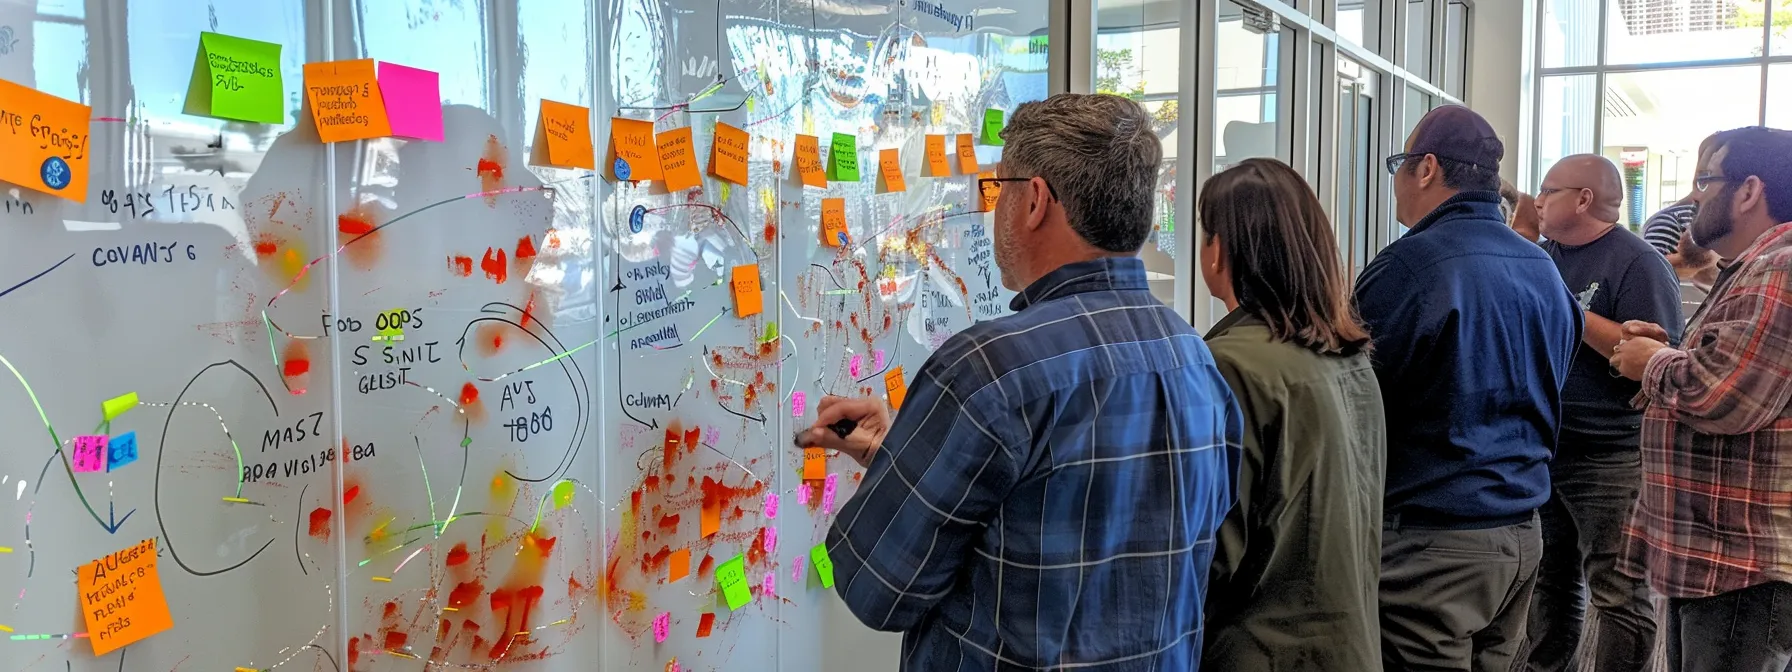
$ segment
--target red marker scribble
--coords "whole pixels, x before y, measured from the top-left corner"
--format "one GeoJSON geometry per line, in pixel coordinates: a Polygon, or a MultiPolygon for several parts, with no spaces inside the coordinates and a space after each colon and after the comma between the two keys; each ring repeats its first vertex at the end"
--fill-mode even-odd
{"type": "Polygon", "coordinates": [[[478,580],[460,583],[452,589],[449,598],[449,606],[458,609],[464,608],[473,603],[484,590],[483,586],[478,580]]]}
{"type": "Polygon", "coordinates": [[[348,666],[352,671],[358,664],[360,653],[360,637],[350,638],[348,645],[348,666]]]}
{"type": "Polygon", "coordinates": [[[446,565],[451,567],[460,565],[466,563],[470,557],[465,541],[457,544],[450,550],[446,558],[446,565]]]}
{"type": "Polygon", "coordinates": [[[458,394],[458,402],[461,410],[471,422],[483,422],[486,417],[485,408],[480,400],[478,388],[471,382],[466,382],[458,394]]]}
{"type": "Polygon", "coordinates": [[[702,638],[706,638],[710,636],[715,622],[715,613],[711,612],[706,612],[701,615],[699,625],[697,631],[697,637],[702,638]]]}
{"type": "Polygon", "coordinates": [[[713,571],[715,564],[714,557],[706,554],[699,565],[697,574],[700,579],[708,577],[713,571]]]}
{"type": "Polygon", "coordinates": [[[289,343],[282,354],[282,372],[286,386],[294,395],[304,394],[308,388],[310,367],[310,358],[309,349],[305,342],[296,340],[289,343]]]}
{"type": "Polygon", "coordinates": [[[364,203],[356,206],[338,216],[337,223],[341,244],[347,245],[343,252],[356,267],[362,270],[371,270],[381,259],[383,252],[383,240],[377,229],[375,214],[371,204],[364,203]]]}
{"type": "Polygon", "coordinates": [[[461,277],[470,277],[473,270],[473,261],[470,256],[460,255],[454,255],[447,258],[447,264],[452,274],[461,277]]]}
{"type": "Polygon", "coordinates": [[[309,534],[314,537],[326,542],[330,539],[331,529],[330,522],[333,514],[331,509],[320,507],[314,509],[309,515],[309,534]]]}
{"type": "MultiPolygon", "coordinates": [[[[483,192],[492,192],[504,187],[507,159],[505,149],[495,135],[490,135],[487,140],[485,149],[475,166],[476,172],[480,179],[483,192]]],[[[484,197],[488,206],[495,206],[497,194],[490,194],[484,197]]]]}
{"type": "Polygon", "coordinates": [[[531,259],[537,256],[537,251],[531,236],[524,235],[520,238],[515,248],[514,257],[519,260],[531,259]]]}
{"type": "Polygon", "coordinates": [[[501,248],[492,248],[488,247],[480,263],[481,268],[488,278],[500,285],[508,280],[509,270],[506,260],[506,252],[501,248]]]}

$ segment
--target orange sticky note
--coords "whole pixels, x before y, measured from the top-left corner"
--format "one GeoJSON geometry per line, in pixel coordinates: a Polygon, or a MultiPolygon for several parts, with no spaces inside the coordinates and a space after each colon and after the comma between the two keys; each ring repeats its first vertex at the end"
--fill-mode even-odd
{"type": "Polygon", "coordinates": [[[928,135],[924,137],[925,147],[926,169],[925,177],[946,177],[951,175],[951,169],[946,150],[945,135],[928,135]]]}
{"type": "Polygon", "coordinates": [[[828,186],[825,168],[820,159],[818,137],[800,134],[796,136],[794,159],[800,181],[805,186],[823,188],[828,186]]]}
{"type": "Polygon", "coordinates": [[[532,148],[532,163],[553,167],[595,169],[594,149],[590,129],[590,110],[586,107],[574,105],[543,99],[540,106],[538,129],[532,148]]]}
{"type": "Polygon", "coordinates": [[[329,143],[384,137],[391,133],[383,98],[377,82],[375,61],[371,59],[310,63],[306,63],[303,70],[307,99],[322,142],[329,143]]]}
{"type": "Polygon", "coordinates": [[[844,198],[822,198],[821,227],[820,237],[823,245],[837,247],[850,243],[850,235],[847,228],[844,198]]]}
{"type": "MultiPolygon", "coordinates": [[[[993,211],[1000,193],[1000,183],[985,183],[979,182],[980,192],[981,211],[986,212],[993,211]]],[[[996,174],[992,171],[978,173],[979,180],[993,179],[996,174]]]]}
{"type": "Polygon", "coordinates": [[[748,173],[747,164],[749,145],[749,136],[746,131],[718,122],[716,125],[709,169],[710,174],[738,185],[746,186],[748,173]]]}
{"type": "Polygon", "coordinates": [[[656,141],[666,189],[672,192],[683,191],[699,185],[702,178],[694,161],[692,131],[690,127],[684,127],[658,134],[656,141]]]}
{"type": "Polygon", "coordinates": [[[700,533],[702,537],[707,538],[719,531],[721,507],[720,497],[706,493],[702,504],[700,533]]]}
{"type": "Polygon", "coordinates": [[[609,168],[612,179],[623,181],[663,180],[663,173],[655,139],[653,122],[620,118],[611,118],[611,145],[609,155],[609,168]]]}
{"type": "Polygon", "coordinates": [[[675,582],[689,575],[691,553],[688,548],[681,548],[670,555],[668,563],[668,574],[667,583],[675,582]]]}
{"type": "Polygon", "coordinates": [[[884,383],[892,407],[900,409],[906,395],[906,385],[901,366],[894,366],[884,374],[884,383]]]}
{"type": "Polygon", "coordinates": [[[0,180],[78,202],[85,202],[88,184],[88,156],[90,107],[0,79],[0,180]]]}
{"type": "Polygon", "coordinates": [[[803,480],[819,480],[826,478],[826,458],[825,451],[818,447],[806,447],[804,453],[803,480]]]}
{"type": "Polygon", "coordinates": [[[731,286],[735,301],[737,317],[745,318],[762,312],[762,292],[757,264],[748,264],[732,268],[731,286]]]}
{"type": "Polygon", "coordinates": [[[155,538],[150,538],[80,567],[76,591],[95,656],[100,656],[172,628],[172,620],[158,575],[155,538]]]}
{"type": "Polygon", "coordinates": [[[959,170],[963,175],[976,175],[982,172],[976,155],[974,139],[971,133],[958,134],[956,142],[959,170]]]}
{"type": "Polygon", "coordinates": [[[901,168],[899,151],[894,148],[880,150],[879,169],[879,178],[882,188],[878,193],[903,192],[907,190],[901,168]]]}

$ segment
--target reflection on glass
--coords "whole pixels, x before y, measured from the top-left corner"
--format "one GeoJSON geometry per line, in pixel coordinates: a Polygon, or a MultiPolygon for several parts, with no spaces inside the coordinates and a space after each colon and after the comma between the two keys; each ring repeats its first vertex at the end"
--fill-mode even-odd
{"type": "Polygon", "coordinates": [[[1622,166],[1627,188],[1623,223],[1638,228],[1654,211],[1687,195],[1696,171],[1697,145],[1712,132],[1757,124],[1760,101],[1760,69],[1751,66],[1608,74],[1604,103],[1603,154],[1622,166]]]}
{"type": "Polygon", "coordinates": [[[1407,0],[1406,4],[1407,20],[1405,68],[1411,73],[1421,78],[1429,80],[1432,76],[1432,13],[1433,7],[1432,0],[1407,0]]]}
{"type": "Polygon", "coordinates": [[[1366,13],[1363,0],[1338,0],[1336,12],[1336,31],[1340,38],[1346,41],[1371,48],[1375,48],[1366,38],[1365,31],[1366,13]]]}
{"type": "Polygon", "coordinates": [[[1466,67],[1468,60],[1467,28],[1469,8],[1458,0],[1450,0],[1446,7],[1446,23],[1444,47],[1444,71],[1440,87],[1446,92],[1459,98],[1463,96],[1466,77],[1466,67]]]}
{"type": "Polygon", "coordinates": [[[1140,101],[1155,119],[1155,129],[1162,142],[1162,161],[1154,210],[1155,224],[1151,238],[1141,253],[1149,275],[1153,296],[1170,305],[1175,295],[1176,223],[1174,200],[1177,187],[1176,160],[1180,112],[1177,100],[1180,62],[1180,6],[1172,0],[1125,1],[1100,4],[1097,17],[1095,91],[1123,95],[1140,101]]]}
{"type": "Polygon", "coordinates": [[[1600,103],[1597,94],[1597,81],[1595,75],[1576,75],[1541,78],[1538,90],[1538,143],[1536,151],[1536,179],[1540,180],[1542,175],[1555,163],[1565,156],[1594,150],[1595,119],[1590,112],[1600,103]]]}
{"type": "MultiPolygon", "coordinates": [[[[1723,2],[1612,2],[1606,24],[1607,64],[1657,63],[1760,56],[1764,47],[1762,28],[1766,0],[1730,0],[1723,2]]],[[[1597,21],[1573,24],[1569,30],[1580,29],[1591,40],[1597,37],[1591,30],[1597,21]]],[[[1775,23],[1781,21],[1776,12],[1775,23]]]]}
{"type": "Polygon", "coordinates": [[[1337,140],[1334,174],[1336,183],[1333,220],[1345,266],[1354,274],[1368,262],[1373,238],[1372,207],[1380,191],[1382,182],[1375,171],[1379,158],[1375,140],[1377,74],[1348,59],[1338,59],[1338,79],[1339,113],[1334,135],[1337,140]]]}
{"type": "Polygon", "coordinates": [[[1777,64],[1769,67],[1768,92],[1767,96],[1768,104],[1765,122],[1768,127],[1784,129],[1792,129],[1792,64],[1777,64]]]}
{"type": "Polygon", "coordinates": [[[1279,89],[1282,53],[1280,33],[1261,33],[1243,20],[1241,6],[1227,1],[1220,6],[1217,42],[1215,128],[1215,172],[1251,157],[1285,157],[1285,145],[1278,130],[1279,89]]]}
{"type": "Polygon", "coordinates": [[[1544,13],[1540,37],[1542,51],[1542,66],[1549,67],[1585,66],[1597,64],[1599,36],[1595,28],[1598,24],[1601,0],[1545,0],[1540,4],[1544,13]]]}

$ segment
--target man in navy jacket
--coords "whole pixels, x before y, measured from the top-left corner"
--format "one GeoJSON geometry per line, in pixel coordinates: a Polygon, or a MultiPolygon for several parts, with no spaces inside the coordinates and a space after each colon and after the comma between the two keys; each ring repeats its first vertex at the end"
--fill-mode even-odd
{"type": "Polygon", "coordinates": [[[1581,338],[1582,316],[1553,262],[1540,248],[1509,229],[1499,209],[1499,164],[1505,148],[1485,120],[1467,107],[1447,106],[1430,111],[1416,126],[1403,153],[1389,157],[1399,220],[1412,228],[1370,262],[1357,283],[1356,298],[1374,341],[1373,358],[1384,401],[1388,441],[1381,590],[1383,661],[1388,670],[1507,670],[1519,647],[1541,553],[1541,537],[1536,512],[1551,493],[1548,466],[1556,447],[1563,387],[1581,338]]]}

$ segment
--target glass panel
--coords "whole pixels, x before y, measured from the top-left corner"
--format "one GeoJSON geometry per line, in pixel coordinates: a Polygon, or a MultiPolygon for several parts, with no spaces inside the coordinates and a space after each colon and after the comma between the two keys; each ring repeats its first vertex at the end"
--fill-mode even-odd
{"type": "Polygon", "coordinates": [[[1254,31],[1240,18],[1238,5],[1227,1],[1221,5],[1217,36],[1215,135],[1216,146],[1215,167],[1216,172],[1247,158],[1280,156],[1278,108],[1279,109],[1281,33],[1264,34],[1254,31]]]}
{"type": "MultiPolygon", "coordinates": [[[[1792,54],[1792,0],[1772,0],[1772,19],[1773,29],[1770,36],[1770,47],[1773,55],[1781,55],[1792,54]]],[[[1758,15],[1743,14],[1739,17],[1741,25],[1761,25],[1766,19],[1758,15]]]]}
{"type": "Polygon", "coordinates": [[[1432,73],[1431,65],[1433,32],[1432,27],[1432,12],[1433,5],[1431,0],[1408,0],[1406,6],[1407,17],[1406,50],[1404,66],[1408,72],[1427,80],[1431,79],[1432,73]]]}
{"type": "Polygon", "coordinates": [[[1360,45],[1374,47],[1365,40],[1365,23],[1367,16],[1364,0],[1340,0],[1336,14],[1336,31],[1341,39],[1360,45]]]}
{"type": "Polygon", "coordinates": [[[1445,58],[1442,88],[1451,95],[1461,99],[1464,95],[1464,86],[1466,79],[1466,66],[1468,58],[1467,27],[1469,12],[1468,7],[1460,2],[1453,0],[1446,6],[1446,27],[1444,47],[1445,58]]]}
{"type": "Polygon", "coordinates": [[[1150,284],[1154,296],[1169,305],[1174,301],[1176,248],[1175,229],[1177,224],[1174,201],[1177,179],[1179,108],[1180,21],[1181,7],[1173,0],[1111,0],[1098,7],[1097,61],[1094,86],[1098,92],[1121,94],[1139,100],[1154,117],[1163,155],[1156,198],[1154,233],[1141,254],[1151,279],[1150,284]]]}
{"type": "Polygon", "coordinates": [[[1761,70],[1751,67],[1693,69],[1608,75],[1604,101],[1603,154],[1624,167],[1627,188],[1623,223],[1638,228],[1654,211],[1687,195],[1695,174],[1698,145],[1709,133],[1758,123],[1761,70]]]}
{"type": "Polygon", "coordinates": [[[1537,122],[1538,126],[1537,165],[1536,179],[1540,181],[1543,174],[1562,157],[1578,153],[1595,151],[1595,122],[1594,111],[1598,109],[1597,78],[1593,74],[1542,78],[1539,83],[1537,122]]]}
{"type": "Polygon", "coordinates": [[[1784,129],[1792,128],[1792,64],[1774,64],[1769,69],[1767,116],[1765,122],[1768,127],[1784,129]]]}
{"type": "Polygon", "coordinates": [[[1418,89],[1407,86],[1402,119],[1402,135],[1400,139],[1402,145],[1424,115],[1432,109],[1433,105],[1432,97],[1418,89]]]}
{"type": "Polygon", "coordinates": [[[1337,142],[1334,171],[1336,187],[1334,191],[1333,221],[1346,267],[1354,273],[1362,268],[1372,255],[1371,245],[1373,240],[1372,207],[1380,192],[1381,181],[1374,172],[1380,154],[1375,141],[1377,75],[1351,60],[1340,58],[1338,62],[1338,120],[1333,132],[1337,142]]]}
{"type": "Polygon", "coordinates": [[[1596,65],[1598,56],[1599,36],[1597,30],[1601,0],[1544,0],[1542,6],[1544,14],[1541,29],[1542,58],[1544,67],[1562,67],[1596,65]]]}
{"type": "MultiPolygon", "coordinates": [[[[1613,0],[1607,22],[1607,64],[1628,64],[1688,61],[1759,56],[1763,49],[1762,17],[1765,10],[1765,0],[1744,0],[1673,2],[1613,0]]],[[[1576,29],[1589,24],[1577,24],[1576,29]]]]}

